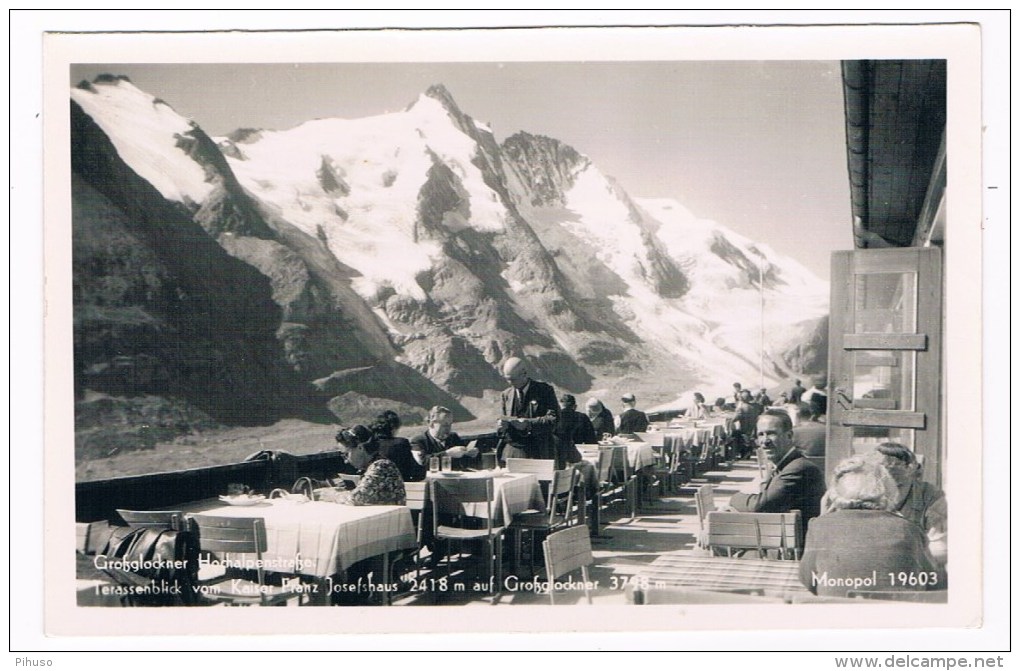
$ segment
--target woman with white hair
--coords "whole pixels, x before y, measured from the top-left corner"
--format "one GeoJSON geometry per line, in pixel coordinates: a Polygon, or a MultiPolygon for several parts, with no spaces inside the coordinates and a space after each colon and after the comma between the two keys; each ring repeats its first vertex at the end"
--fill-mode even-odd
{"type": "Polygon", "coordinates": [[[836,467],[826,496],[827,511],[810,522],[803,556],[799,569],[801,582],[812,592],[822,596],[846,596],[849,591],[917,591],[946,589],[946,578],[941,568],[928,551],[926,534],[918,525],[891,511],[899,497],[896,483],[884,466],[873,459],[857,456],[845,460],[836,467]]]}

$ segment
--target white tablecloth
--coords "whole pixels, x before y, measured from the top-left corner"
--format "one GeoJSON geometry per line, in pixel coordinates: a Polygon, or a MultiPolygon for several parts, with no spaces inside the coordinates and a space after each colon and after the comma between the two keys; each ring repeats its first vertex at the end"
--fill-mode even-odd
{"type": "Polygon", "coordinates": [[[208,500],[186,505],[182,508],[185,513],[227,517],[263,518],[267,536],[267,550],[262,554],[268,570],[307,575],[323,578],[340,573],[356,562],[386,553],[416,547],[416,538],[409,509],[403,506],[352,506],[319,501],[300,503],[274,501],[252,506],[230,506],[216,500],[208,500]]]}
{"type": "MultiPolygon", "coordinates": [[[[510,523],[515,515],[526,510],[534,510],[545,511],[545,504],[537,476],[531,473],[508,473],[504,471],[496,474],[493,478],[494,499],[492,508],[495,516],[493,523],[498,526],[510,523]]],[[[485,517],[485,505],[480,503],[465,505],[465,515],[479,517],[485,517]]],[[[453,477],[463,478],[481,478],[494,476],[491,472],[480,471],[459,473],[453,477]]],[[[436,476],[429,474],[428,478],[449,476],[436,476]]]]}
{"type": "MultiPolygon", "coordinates": [[[[651,444],[641,441],[630,441],[623,444],[627,448],[628,460],[632,469],[639,471],[647,467],[654,466],[657,461],[656,456],[651,444]]],[[[599,445],[577,445],[578,450],[581,452],[583,458],[597,466],[599,445]]]]}

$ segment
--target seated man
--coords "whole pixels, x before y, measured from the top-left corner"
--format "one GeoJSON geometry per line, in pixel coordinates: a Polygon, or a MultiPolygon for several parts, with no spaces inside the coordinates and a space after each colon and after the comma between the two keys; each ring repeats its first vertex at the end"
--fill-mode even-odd
{"type": "Polygon", "coordinates": [[[761,408],[752,402],[750,391],[744,390],[740,394],[734,418],[734,429],[738,443],[739,454],[740,458],[747,458],[753,453],[755,432],[758,418],[761,413],[761,408]]]}
{"type": "Polygon", "coordinates": [[[422,478],[431,457],[449,456],[453,461],[455,470],[462,470],[473,465],[473,460],[479,456],[479,450],[475,447],[468,447],[458,434],[452,431],[453,419],[452,411],[442,406],[434,406],[429,411],[426,431],[411,438],[410,445],[414,460],[423,470],[422,478]]]}
{"type": "Polygon", "coordinates": [[[794,441],[804,452],[807,457],[824,457],[826,446],[826,424],[811,420],[812,412],[807,404],[801,403],[797,409],[797,424],[793,429],[794,441]]]}
{"type": "Polygon", "coordinates": [[[809,520],[819,515],[822,497],[825,493],[824,477],[820,470],[804,456],[794,443],[791,419],[787,413],[780,410],[770,409],[761,414],[757,422],[757,442],[766,452],[776,468],[772,475],[761,485],[761,491],[756,494],[734,494],[729,505],[737,511],[752,512],[786,512],[800,509],[803,525],[799,545],[803,547],[803,531],[809,520]]]}
{"type": "Polygon", "coordinates": [[[557,467],[561,468],[567,464],[572,464],[580,462],[582,458],[576,444],[594,444],[598,441],[590,421],[586,415],[577,411],[575,397],[570,394],[563,394],[560,398],[561,409],[553,435],[556,448],[557,467]]]}
{"type": "Polygon", "coordinates": [[[647,431],[649,421],[645,413],[636,409],[636,399],[634,394],[630,393],[626,393],[621,397],[621,401],[624,405],[626,409],[620,414],[618,432],[621,433],[628,433],[643,432],[647,431]]]}
{"type": "Polygon", "coordinates": [[[598,399],[593,397],[588,399],[586,406],[587,414],[593,427],[596,436],[599,440],[616,435],[615,420],[610,410],[598,399]]]}
{"type": "Polygon", "coordinates": [[[563,394],[560,399],[561,409],[556,427],[553,435],[556,448],[557,469],[572,466],[581,473],[580,478],[589,497],[593,495],[598,484],[597,471],[594,465],[584,460],[576,446],[580,444],[594,444],[598,442],[588,416],[576,410],[576,398],[570,394],[563,394]]]}

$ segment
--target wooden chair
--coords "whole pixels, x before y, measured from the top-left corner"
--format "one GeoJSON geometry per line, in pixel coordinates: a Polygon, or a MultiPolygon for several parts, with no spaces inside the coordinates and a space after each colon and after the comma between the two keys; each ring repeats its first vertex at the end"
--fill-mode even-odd
{"type": "Polygon", "coordinates": [[[98,521],[83,523],[76,523],[76,550],[83,555],[94,555],[101,551],[106,545],[114,528],[105,520],[98,521]]]}
{"type": "Polygon", "coordinates": [[[169,529],[177,531],[185,530],[184,514],[180,511],[140,511],[117,509],[116,512],[127,525],[133,528],[169,529]]]}
{"type": "Polygon", "coordinates": [[[640,503],[640,484],[638,474],[632,470],[626,446],[613,446],[613,481],[619,485],[624,499],[628,505],[631,518],[637,517],[637,513],[640,503]]]}
{"type": "Polygon", "coordinates": [[[415,578],[420,577],[421,569],[421,551],[424,541],[424,532],[426,521],[426,516],[425,512],[428,501],[428,487],[426,482],[405,482],[406,506],[410,509],[416,528],[416,547],[414,555],[415,578]]]}
{"type": "Polygon", "coordinates": [[[657,462],[653,470],[654,477],[658,479],[660,496],[668,492],[676,492],[678,485],[678,480],[681,480],[679,469],[680,447],[675,436],[666,435],[663,439],[663,444],[657,456],[657,462]]]}
{"type": "Polygon", "coordinates": [[[481,540],[485,543],[490,580],[495,586],[495,592],[499,593],[502,577],[502,540],[505,527],[493,525],[493,510],[494,488],[492,477],[448,478],[439,477],[429,480],[429,493],[433,508],[433,533],[436,541],[445,540],[447,544],[446,561],[448,579],[450,575],[450,560],[452,541],[481,540]],[[481,504],[485,505],[484,529],[473,529],[442,522],[465,519],[464,504],[481,504]]]}
{"type": "Polygon", "coordinates": [[[678,586],[658,587],[643,589],[639,587],[633,590],[631,597],[635,605],[701,604],[745,604],[786,603],[782,597],[772,597],[739,593],[710,591],[678,586]]]}
{"type": "Polygon", "coordinates": [[[547,496],[546,512],[536,511],[526,511],[516,514],[508,529],[514,533],[514,565],[519,567],[522,538],[526,533],[529,538],[529,567],[531,575],[535,575],[535,546],[534,542],[536,533],[548,533],[574,524],[576,519],[573,501],[579,475],[572,467],[554,472],[547,496]]]}
{"type": "Polygon", "coordinates": [[[781,559],[799,559],[802,549],[799,544],[802,520],[800,510],[786,513],[757,513],[709,511],[707,515],[707,525],[708,547],[712,551],[725,549],[727,556],[732,556],[734,550],[757,550],[759,558],[769,558],[770,550],[781,559]]]}
{"type": "Polygon", "coordinates": [[[695,493],[695,502],[699,523],[699,535],[696,543],[697,547],[708,548],[707,520],[708,513],[715,510],[714,495],[714,485],[707,484],[699,487],[695,493]]]}
{"type": "Polygon", "coordinates": [[[602,511],[608,507],[609,499],[617,493],[618,488],[612,477],[612,470],[614,458],[614,450],[610,448],[599,449],[597,468],[597,486],[595,494],[595,503],[592,518],[592,535],[598,536],[601,527],[602,511]]]}
{"type": "Polygon", "coordinates": [[[583,526],[574,526],[550,534],[543,542],[546,572],[549,583],[550,604],[555,605],[555,591],[552,586],[558,578],[579,568],[582,572],[583,588],[588,604],[592,604],[589,586],[588,566],[594,563],[588,530],[583,526]]]}
{"type": "Polygon", "coordinates": [[[890,591],[868,590],[851,590],[847,592],[847,598],[854,599],[875,600],[893,602],[932,603],[948,603],[948,590],[930,591],[890,591]]]}
{"type": "Polygon", "coordinates": [[[263,518],[229,517],[194,515],[189,517],[192,532],[196,535],[200,551],[215,553],[246,553],[255,555],[257,582],[242,578],[236,578],[231,571],[216,579],[200,583],[203,597],[207,600],[234,605],[283,605],[291,598],[300,598],[300,592],[285,591],[284,587],[265,584],[265,571],[262,567],[262,555],[267,547],[265,527],[263,518]]]}
{"type": "Polygon", "coordinates": [[[555,469],[555,460],[547,459],[506,458],[506,470],[511,473],[530,473],[535,474],[540,482],[552,482],[555,469]]]}

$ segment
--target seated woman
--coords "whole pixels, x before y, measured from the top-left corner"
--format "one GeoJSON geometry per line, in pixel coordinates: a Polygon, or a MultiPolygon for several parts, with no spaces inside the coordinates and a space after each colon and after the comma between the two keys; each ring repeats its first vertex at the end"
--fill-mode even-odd
{"type": "Polygon", "coordinates": [[[895,482],[885,468],[873,459],[857,456],[845,460],[836,467],[826,500],[829,509],[810,522],[803,556],[799,568],[800,581],[812,592],[822,596],[846,596],[850,590],[882,591],[915,591],[946,588],[945,575],[928,550],[926,536],[919,526],[892,511],[898,496],[895,482]]]}
{"type": "Polygon", "coordinates": [[[360,473],[361,477],[356,487],[338,502],[359,506],[372,505],[406,505],[406,491],[399,471],[394,463],[381,455],[378,441],[361,425],[352,428],[352,433],[370,434],[367,438],[348,450],[345,457],[360,473]]]}
{"type": "Polygon", "coordinates": [[[898,496],[891,510],[919,525],[927,535],[930,552],[940,564],[945,565],[947,560],[947,504],[945,494],[937,487],[920,479],[921,469],[913,452],[901,444],[888,442],[880,445],[876,448],[874,456],[888,471],[897,484],[898,496]]]}
{"type": "Polygon", "coordinates": [[[396,412],[388,409],[376,417],[369,428],[376,439],[381,457],[390,461],[396,466],[404,482],[413,482],[423,480],[425,476],[425,467],[417,461],[413,453],[411,444],[406,438],[395,436],[401,425],[400,419],[396,412]]]}
{"type": "Polygon", "coordinates": [[[705,398],[700,392],[695,392],[693,396],[693,402],[687,410],[685,414],[686,418],[696,420],[704,419],[708,417],[710,413],[710,408],[706,405],[705,398]]]}
{"type": "MultiPolygon", "coordinates": [[[[406,505],[406,491],[398,469],[391,461],[381,456],[378,441],[365,426],[359,425],[351,428],[351,434],[365,438],[346,451],[345,457],[362,475],[355,489],[340,494],[336,503],[358,506],[387,505],[406,505]]],[[[383,592],[367,589],[367,583],[379,583],[379,576],[385,575],[380,557],[372,557],[355,563],[349,567],[342,576],[337,576],[334,582],[359,587],[331,594],[331,602],[336,605],[367,605],[378,602],[373,598],[383,592]],[[365,591],[359,588],[362,583],[366,584],[365,591]]],[[[394,575],[399,575],[399,569],[394,569],[394,575]]]]}
{"type": "Polygon", "coordinates": [[[356,425],[350,428],[343,428],[335,435],[336,445],[335,449],[340,452],[340,463],[337,469],[339,473],[349,475],[354,475],[359,473],[359,469],[350,463],[347,457],[350,451],[360,443],[371,438],[372,434],[364,425],[356,425]]]}

